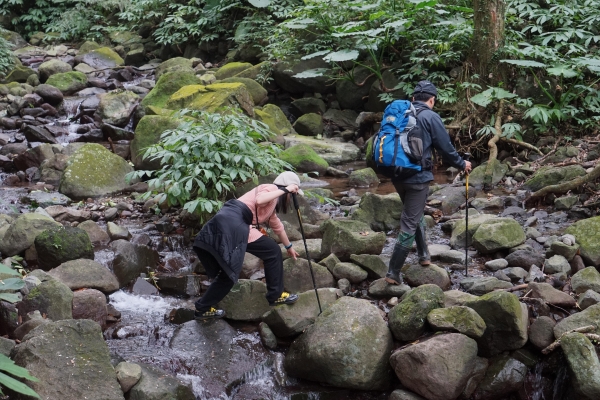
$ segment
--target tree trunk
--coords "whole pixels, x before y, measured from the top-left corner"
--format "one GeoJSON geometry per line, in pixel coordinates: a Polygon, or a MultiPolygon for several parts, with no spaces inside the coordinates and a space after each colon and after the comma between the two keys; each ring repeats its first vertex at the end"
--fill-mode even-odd
{"type": "Polygon", "coordinates": [[[500,80],[498,64],[494,57],[495,53],[504,43],[504,24],[505,20],[506,4],[505,0],[473,0],[474,18],[474,30],[471,51],[471,59],[476,71],[484,80],[488,80],[492,83],[496,82],[500,80]]]}

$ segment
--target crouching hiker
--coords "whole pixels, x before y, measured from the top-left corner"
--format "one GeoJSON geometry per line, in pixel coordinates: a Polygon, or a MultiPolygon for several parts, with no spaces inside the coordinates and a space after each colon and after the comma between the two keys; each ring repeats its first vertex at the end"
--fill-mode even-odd
{"type": "Polygon", "coordinates": [[[419,81],[414,90],[412,103],[416,111],[416,123],[423,132],[422,149],[423,157],[421,163],[422,169],[418,172],[407,177],[394,177],[392,181],[403,203],[403,210],[401,216],[401,229],[392,254],[385,280],[391,284],[403,284],[400,272],[415,240],[420,264],[426,266],[431,263],[425,234],[424,211],[429,191],[429,185],[433,178],[432,165],[432,151],[435,149],[447,163],[454,167],[467,172],[471,171],[471,163],[462,159],[454,148],[440,116],[433,109],[437,96],[437,89],[430,81],[419,81]]]}
{"type": "Polygon", "coordinates": [[[271,306],[282,304],[294,304],[298,299],[298,295],[283,292],[283,259],[279,245],[268,236],[260,224],[266,224],[276,233],[286,249],[289,256],[297,259],[299,254],[293,249],[277,213],[281,212],[286,213],[290,205],[291,193],[304,194],[299,188],[300,180],[294,172],[284,172],[277,177],[272,184],[263,184],[251,190],[239,198],[226,202],[223,207],[202,229],[195,239],[193,248],[212,282],[206,292],[195,304],[195,318],[201,320],[224,317],[226,311],[214,308],[229,292],[238,279],[246,251],[263,260],[267,291],[266,298],[271,306]]]}

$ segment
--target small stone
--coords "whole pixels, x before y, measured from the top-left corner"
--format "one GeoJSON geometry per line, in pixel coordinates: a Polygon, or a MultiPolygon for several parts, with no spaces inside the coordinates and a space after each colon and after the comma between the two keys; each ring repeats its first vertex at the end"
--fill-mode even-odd
{"type": "Polygon", "coordinates": [[[399,303],[399,301],[398,297],[392,297],[387,303],[388,305],[393,307],[399,303]]]}
{"type": "Polygon", "coordinates": [[[488,270],[493,271],[498,271],[498,270],[506,268],[508,265],[508,261],[504,259],[497,259],[495,260],[491,260],[485,263],[485,266],[488,270]]]}
{"type": "Polygon", "coordinates": [[[583,310],[593,305],[600,303],[600,294],[590,289],[580,295],[578,302],[581,309],[582,310],[583,310]]]}
{"type": "Polygon", "coordinates": [[[269,327],[264,321],[259,324],[259,332],[263,345],[267,348],[272,350],[276,349],[277,345],[277,338],[269,327]]]}
{"type": "Polygon", "coordinates": [[[345,294],[346,294],[350,291],[351,287],[351,284],[349,280],[345,278],[341,278],[343,279],[339,279],[337,283],[338,284],[338,288],[345,294]]]}
{"type": "Polygon", "coordinates": [[[111,221],[118,217],[118,209],[113,207],[106,210],[104,214],[104,217],[106,221],[111,221]]]}
{"type": "Polygon", "coordinates": [[[126,393],[140,380],[142,373],[142,369],[138,364],[126,362],[120,362],[115,368],[116,375],[120,385],[124,393],[126,393]]]}

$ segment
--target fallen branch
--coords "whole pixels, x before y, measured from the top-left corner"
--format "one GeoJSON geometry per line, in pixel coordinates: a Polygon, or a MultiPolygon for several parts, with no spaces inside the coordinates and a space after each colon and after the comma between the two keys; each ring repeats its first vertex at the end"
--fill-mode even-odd
{"type": "Polygon", "coordinates": [[[578,188],[586,183],[593,181],[600,177],[600,163],[598,163],[591,172],[583,176],[581,176],[570,181],[559,184],[547,186],[535,192],[530,196],[528,200],[545,196],[552,193],[555,194],[561,194],[578,188]]]}
{"type": "Polygon", "coordinates": [[[584,335],[592,340],[598,340],[593,337],[599,337],[600,339],[599,335],[592,334],[588,333],[596,330],[596,326],[592,325],[588,325],[590,326],[586,326],[570,330],[564,333],[554,342],[542,350],[542,354],[547,354],[554,350],[560,346],[560,341],[563,336],[569,333],[573,333],[575,332],[579,333],[583,333],[584,335]],[[591,334],[592,338],[589,338],[591,334]]]}
{"type": "Polygon", "coordinates": [[[541,151],[541,150],[534,146],[528,143],[520,141],[510,138],[500,137],[500,141],[501,140],[505,142],[517,145],[528,149],[534,151],[543,156],[544,155],[541,151]]]}
{"type": "Polygon", "coordinates": [[[504,289],[498,289],[496,290],[501,290],[509,292],[520,291],[518,290],[526,289],[528,286],[528,284],[522,284],[520,285],[514,286],[510,288],[504,289]]]}

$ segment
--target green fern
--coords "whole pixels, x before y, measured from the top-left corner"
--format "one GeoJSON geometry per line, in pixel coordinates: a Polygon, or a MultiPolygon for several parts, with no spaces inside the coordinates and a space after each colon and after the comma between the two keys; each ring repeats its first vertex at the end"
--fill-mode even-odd
{"type": "Polygon", "coordinates": [[[18,366],[9,358],[2,354],[0,354],[0,395],[4,395],[2,388],[6,388],[18,393],[26,395],[35,398],[40,399],[40,396],[32,389],[12,376],[25,379],[34,382],[38,382],[38,379],[30,375],[27,369],[18,366]]]}

